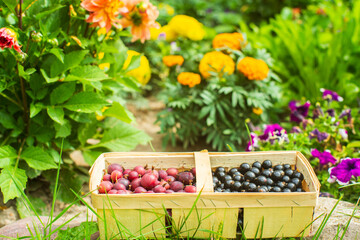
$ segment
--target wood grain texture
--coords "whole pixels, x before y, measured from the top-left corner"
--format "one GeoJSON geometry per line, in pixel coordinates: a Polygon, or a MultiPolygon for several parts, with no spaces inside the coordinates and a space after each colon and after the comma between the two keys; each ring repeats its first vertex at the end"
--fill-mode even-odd
{"type": "Polygon", "coordinates": [[[210,193],[214,192],[214,190],[212,180],[212,175],[210,162],[209,155],[207,151],[205,152],[206,151],[202,152],[195,152],[194,154],[196,170],[196,182],[197,192],[203,191],[201,192],[205,193],[210,192],[210,193]]]}
{"type": "Polygon", "coordinates": [[[131,239],[135,236],[142,235],[148,238],[154,238],[156,237],[161,238],[165,237],[165,217],[163,209],[158,209],[150,211],[130,210],[122,210],[118,209],[110,210],[109,209],[105,210],[98,209],[97,211],[100,216],[105,219],[106,225],[106,230],[105,227],[104,220],[98,219],[98,223],[100,235],[100,239],[131,239]]]}
{"type": "MultiPolygon", "coordinates": [[[[244,208],[244,220],[245,234],[246,238],[260,238],[260,235],[262,238],[287,237],[300,237],[303,231],[312,221],[313,207],[272,207],[270,208],[262,208],[259,212],[259,209],[255,208],[244,208]]],[[[310,228],[307,228],[304,233],[304,237],[309,234],[310,228]]]]}

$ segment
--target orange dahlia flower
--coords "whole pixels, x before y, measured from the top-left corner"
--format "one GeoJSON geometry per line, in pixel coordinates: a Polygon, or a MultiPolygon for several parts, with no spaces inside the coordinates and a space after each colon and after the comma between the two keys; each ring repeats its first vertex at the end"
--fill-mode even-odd
{"type": "Polygon", "coordinates": [[[188,72],[183,72],[179,74],[177,78],[178,82],[183,85],[187,85],[191,88],[195,86],[196,85],[200,84],[201,80],[201,78],[199,74],[188,72]]]}
{"type": "Polygon", "coordinates": [[[18,43],[17,39],[16,34],[13,30],[4,27],[0,29],[0,48],[2,49],[7,48],[11,48],[13,47],[16,51],[20,53],[22,52],[20,48],[21,47],[18,43]]]}
{"type": "Polygon", "coordinates": [[[88,17],[86,21],[92,23],[91,27],[96,27],[105,28],[107,32],[110,30],[112,25],[117,28],[121,28],[120,19],[117,18],[120,13],[120,11],[124,5],[122,1],[118,0],[83,0],[80,5],[85,9],[90,12],[90,16],[88,17]]]}
{"type": "Polygon", "coordinates": [[[164,56],[162,59],[163,62],[167,67],[171,67],[177,65],[181,66],[183,64],[184,60],[184,58],[182,56],[178,55],[167,55],[169,56],[164,56]]]}
{"type": "Polygon", "coordinates": [[[250,57],[246,57],[242,59],[238,63],[237,67],[238,71],[242,73],[250,80],[261,80],[265,79],[268,75],[269,71],[269,67],[268,66],[263,60],[257,59],[250,57]]]}
{"type": "Polygon", "coordinates": [[[159,12],[156,7],[151,4],[148,0],[123,0],[125,5],[126,9],[121,9],[120,12],[123,17],[120,21],[123,27],[127,27],[131,26],[131,32],[133,36],[132,41],[133,42],[140,39],[142,43],[151,38],[150,28],[158,28],[160,27],[156,20],[159,14],[159,12]]]}
{"type": "Polygon", "coordinates": [[[204,78],[207,78],[211,76],[210,72],[217,72],[221,75],[224,73],[231,74],[233,73],[235,68],[235,64],[231,57],[227,55],[217,51],[213,51],[213,52],[206,53],[202,59],[201,60],[199,66],[199,70],[201,74],[204,78]]]}
{"type": "Polygon", "coordinates": [[[223,33],[216,35],[212,42],[213,48],[217,48],[228,47],[234,50],[239,50],[245,45],[245,41],[242,34],[237,32],[235,33],[223,33]]]}

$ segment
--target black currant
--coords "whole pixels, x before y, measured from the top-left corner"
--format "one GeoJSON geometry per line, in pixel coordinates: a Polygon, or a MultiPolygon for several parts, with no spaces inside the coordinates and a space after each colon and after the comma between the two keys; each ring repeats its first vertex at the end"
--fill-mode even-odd
{"type": "Polygon", "coordinates": [[[293,175],[294,178],[297,178],[301,181],[304,179],[303,174],[299,172],[295,171],[293,175]]]}
{"type": "Polygon", "coordinates": [[[289,181],[291,180],[289,176],[285,175],[282,177],[282,181],[287,183],[291,182],[289,181]]]}
{"type": "Polygon", "coordinates": [[[240,191],[242,186],[242,185],[239,181],[235,181],[234,184],[233,184],[231,189],[234,191],[240,191]]]}
{"type": "Polygon", "coordinates": [[[301,182],[299,178],[293,178],[292,177],[291,182],[295,184],[296,186],[297,187],[301,186],[301,182]]]}
{"type": "Polygon", "coordinates": [[[248,187],[248,191],[250,192],[254,192],[258,189],[257,188],[256,184],[252,183],[250,183],[248,187]]]}
{"type": "Polygon", "coordinates": [[[283,188],[283,190],[281,191],[286,192],[291,192],[291,190],[287,188],[283,188]]]}
{"type": "Polygon", "coordinates": [[[260,169],[255,167],[252,167],[250,171],[254,172],[256,176],[260,175],[260,169]]]}
{"type": "Polygon", "coordinates": [[[289,164],[283,164],[285,171],[287,169],[291,169],[291,165],[289,164]]]}
{"type": "Polygon", "coordinates": [[[241,181],[242,180],[242,176],[238,175],[234,175],[236,176],[233,176],[233,180],[236,181],[241,181]]]}
{"type": "Polygon", "coordinates": [[[286,184],[283,182],[276,182],[275,185],[276,186],[280,187],[281,189],[285,188],[286,184]]]}
{"type": "Polygon", "coordinates": [[[248,181],[252,181],[256,178],[256,174],[253,172],[251,171],[249,171],[244,174],[244,179],[248,181]]]}
{"type": "Polygon", "coordinates": [[[234,183],[234,181],[232,180],[227,180],[226,182],[225,180],[224,187],[227,188],[231,188],[234,183]]]}
{"type": "Polygon", "coordinates": [[[218,167],[216,170],[216,172],[225,172],[225,168],[223,167],[218,167]]]}
{"type": "Polygon", "coordinates": [[[259,169],[260,170],[262,166],[262,164],[258,161],[254,162],[252,165],[252,167],[255,167],[259,169]]]}
{"type": "Polygon", "coordinates": [[[271,171],[267,169],[266,169],[262,171],[261,174],[262,175],[266,177],[270,177],[271,173],[271,171]]]}
{"type": "Polygon", "coordinates": [[[281,188],[277,186],[274,187],[270,190],[273,192],[281,192],[281,188]]]}
{"type": "Polygon", "coordinates": [[[262,164],[262,168],[267,169],[271,168],[272,166],[272,162],[269,160],[265,160],[262,164]]]}
{"type": "Polygon", "coordinates": [[[243,175],[244,174],[251,169],[251,168],[250,164],[246,163],[242,163],[240,166],[240,171],[243,175]]]}
{"type": "Polygon", "coordinates": [[[258,188],[258,192],[268,192],[268,190],[266,186],[262,186],[258,188]]]}
{"type": "Polygon", "coordinates": [[[279,170],[284,170],[284,169],[283,165],[275,165],[273,168],[274,171],[279,170]]]}
{"type": "Polygon", "coordinates": [[[274,181],[270,178],[267,178],[267,185],[269,186],[273,186],[274,185],[274,181]]]}
{"type": "Polygon", "coordinates": [[[242,183],[242,188],[243,190],[247,191],[249,186],[250,182],[246,181],[242,183]]]}
{"type": "Polygon", "coordinates": [[[286,187],[287,188],[291,190],[293,193],[296,189],[296,185],[294,183],[290,182],[289,182],[286,187]]]}
{"type": "Polygon", "coordinates": [[[271,176],[271,178],[275,181],[281,180],[283,175],[282,173],[284,172],[280,170],[277,170],[273,172],[271,176]]]}
{"type": "Polygon", "coordinates": [[[231,175],[235,173],[236,172],[238,172],[238,169],[236,168],[231,168],[228,173],[231,175]]]}
{"type": "Polygon", "coordinates": [[[292,169],[286,169],[285,171],[285,175],[288,175],[286,176],[292,177],[294,172],[292,169]]]}
{"type": "Polygon", "coordinates": [[[266,185],[267,183],[267,178],[264,176],[261,175],[255,178],[255,183],[258,185],[266,185]]]}

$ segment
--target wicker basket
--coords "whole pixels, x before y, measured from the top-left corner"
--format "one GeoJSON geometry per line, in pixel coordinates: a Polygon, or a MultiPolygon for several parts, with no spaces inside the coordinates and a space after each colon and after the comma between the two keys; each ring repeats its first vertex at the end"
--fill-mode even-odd
{"type": "Polygon", "coordinates": [[[262,238],[308,236],[310,229],[310,225],[313,219],[313,211],[317,202],[320,186],[318,179],[308,161],[300,152],[292,151],[281,151],[241,153],[210,153],[204,151],[200,152],[174,153],[142,153],[138,152],[126,153],[105,153],[100,155],[90,170],[90,188],[93,206],[101,217],[98,221],[101,239],[113,236],[120,239],[140,234],[150,238],[157,237],[166,238],[165,223],[165,209],[171,209],[174,222],[179,224],[187,215],[188,217],[182,230],[182,235],[203,238],[210,237],[212,231],[221,233],[223,238],[236,238],[239,208],[243,215],[244,233],[247,238],[259,237],[261,232],[262,238]],[[106,167],[112,163],[118,163],[126,168],[132,168],[138,165],[146,165],[153,166],[157,169],[166,169],[172,167],[186,170],[196,167],[196,183],[198,191],[202,191],[200,195],[196,193],[147,194],[113,195],[98,194],[97,187],[100,183],[106,167]],[[275,164],[290,164],[304,175],[303,188],[306,192],[276,193],[269,192],[265,193],[214,193],[212,179],[212,170],[220,166],[227,168],[237,167],[244,162],[251,163],[257,161],[261,162],[268,159],[275,164]],[[189,213],[196,200],[196,209],[189,213]],[[122,235],[118,235],[121,228],[122,235]]]}

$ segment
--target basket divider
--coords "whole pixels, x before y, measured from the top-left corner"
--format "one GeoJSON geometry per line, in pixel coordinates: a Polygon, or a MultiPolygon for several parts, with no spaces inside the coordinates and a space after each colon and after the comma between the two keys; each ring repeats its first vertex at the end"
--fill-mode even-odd
{"type": "Polygon", "coordinates": [[[197,192],[200,192],[202,188],[202,192],[206,193],[207,192],[214,192],[213,185],[211,168],[209,155],[207,151],[202,151],[200,152],[194,152],[195,165],[196,169],[196,180],[197,192]]]}

